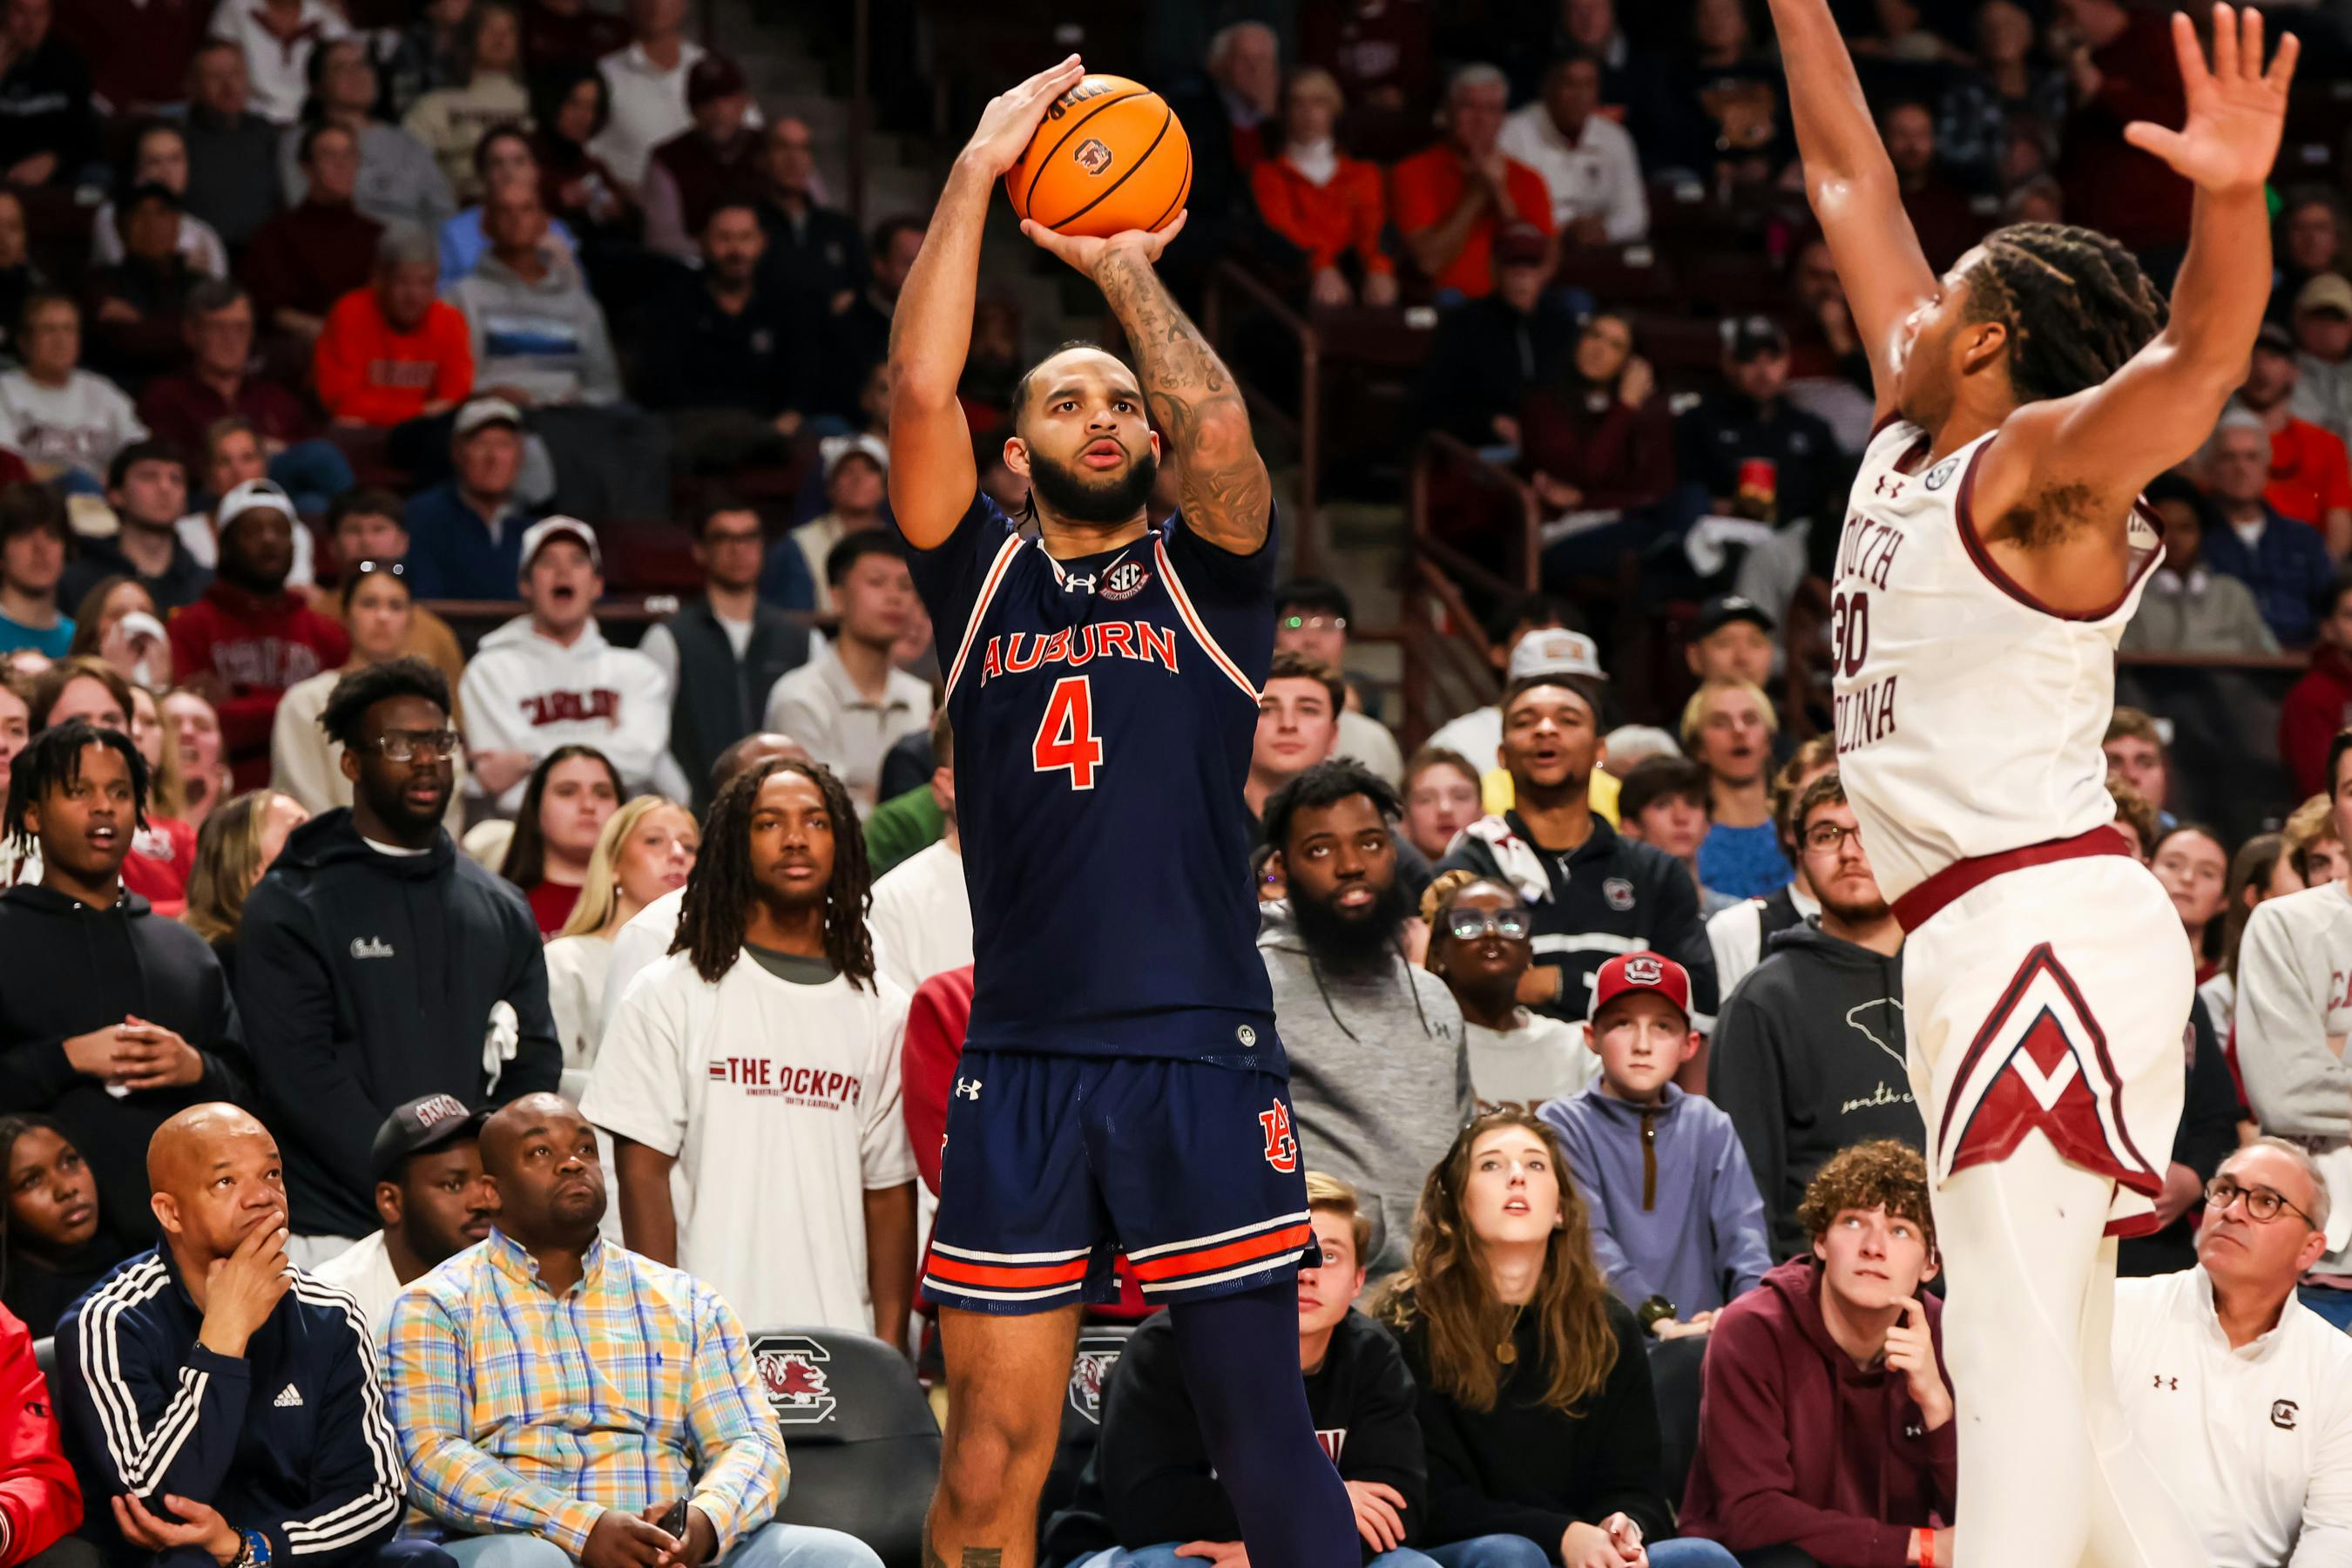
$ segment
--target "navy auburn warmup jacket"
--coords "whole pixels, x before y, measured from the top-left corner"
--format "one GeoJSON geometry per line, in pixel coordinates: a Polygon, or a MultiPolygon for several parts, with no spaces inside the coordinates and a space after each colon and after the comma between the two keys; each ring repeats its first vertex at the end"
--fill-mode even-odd
{"type": "Polygon", "coordinates": [[[301,1272],[239,1358],[221,1356],[195,1342],[202,1318],[168,1253],[158,1249],[132,1257],[69,1309],[58,1325],[56,1396],[74,1468],[90,1490],[86,1530],[120,1561],[146,1555],[121,1540],[104,1496],[133,1493],[160,1513],[167,1494],[207,1502],[233,1526],[266,1532],[273,1563],[320,1565],[363,1560],[394,1536],[403,1517],[405,1478],[381,1392],[372,1334],[352,1297],[301,1272]]]}

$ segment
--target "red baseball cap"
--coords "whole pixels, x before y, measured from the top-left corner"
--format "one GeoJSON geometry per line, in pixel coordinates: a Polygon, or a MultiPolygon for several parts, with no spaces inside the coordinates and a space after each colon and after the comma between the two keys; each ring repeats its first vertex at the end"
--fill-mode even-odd
{"type": "Polygon", "coordinates": [[[1604,963],[1595,976],[1587,1022],[1596,1021],[1599,1013],[1609,1002],[1628,992],[1651,992],[1664,997],[1683,1015],[1686,1025],[1691,1013],[1689,975],[1683,966],[1661,954],[1645,951],[1620,955],[1604,963]]]}

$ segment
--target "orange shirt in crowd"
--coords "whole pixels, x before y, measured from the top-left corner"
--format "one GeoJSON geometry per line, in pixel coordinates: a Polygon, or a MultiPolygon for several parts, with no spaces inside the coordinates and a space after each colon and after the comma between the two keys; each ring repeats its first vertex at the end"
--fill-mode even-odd
{"type": "Polygon", "coordinates": [[[1251,174],[1252,190],[1261,216],[1274,230],[1307,252],[1310,265],[1317,271],[1337,265],[1342,256],[1353,249],[1367,274],[1393,272],[1393,261],[1379,248],[1385,205],[1379,169],[1373,164],[1340,156],[1331,179],[1322,186],[1313,183],[1285,157],[1260,160],[1251,174]]]}
{"type": "Polygon", "coordinates": [[[2273,437],[2270,479],[2263,500],[2283,515],[2317,527],[2327,510],[2352,508],[2352,468],[2344,441],[2315,425],[2291,417],[2273,437]]]}
{"type": "Polygon", "coordinates": [[[372,287],[348,293],[332,307],[314,350],[314,377],[319,399],[331,416],[385,428],[419,416],[427,403],[462,400],[472,388],[474,367],[466,320],[454,306],[434,300],[415,331],[396,332],[385,318],[372,287]]]}
{"type": "MultiPolygon", "coordinates": [[[[1462,155],[1451,142],[1441,142],[1397,164],[1391,173],[1390,205],[1392,217],[1402,233],[1411,235],[1443,223],[1462,199],[1466,179],[1462,155]]],[[[1502,218],[1491,208],[1480,216],[1459,253],[1431,282],[1438,289],[1454,289],[1469,298],[1484,297],[1493,288],[1491,246],[1502,218]]],[[[1528,223],[1548,235],[1553,232],[1552,205],[1548,188],[1538,172],[1516,161],[1507,161],[1506,193],[1511,211],[1507,220],[1528,223]]]]}

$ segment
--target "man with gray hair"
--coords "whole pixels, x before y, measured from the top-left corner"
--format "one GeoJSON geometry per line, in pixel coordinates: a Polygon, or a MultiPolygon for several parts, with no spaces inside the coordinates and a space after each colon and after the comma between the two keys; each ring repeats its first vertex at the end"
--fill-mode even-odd
{"type": "Polygon", "coordinates": [[[2296,1280],[2329,1250],[2330,1195],[2312,1156],[2295,1142],[2263,1136],[2230,1157],[2207,1186],[2195,1268],[2179,1273],[2116,1282],[2111,1359],[2125,1424],[2197,1531],[2204,1560],[2219,1568],[2255,1568],[2341,1563],[2352,1558],[2352,1340],[2297,1299],[2296,1280]]]}
{"type": "Polygon", "coordinates": [[[1391,173],[1391,212],[1415,265],[1438,291],[1441,301],[1485,297],[1494,287],[1493,247],[1496,234],[1508,224],[1524,222],[1549,237],[1554,232],[1553,204],[1540,174],[1506,154],[1499,144],[1509,93],[1507,79],[1494,64],[1475,63],[1461,67],[1449,82],[1444,115],[1444,133],[1436,143],[1399,163],[1391,173]]]}
{"type": "Polygon", "coordinates": [[[454,306],[436,300],[439,260],[433,238],[412,225],[394,225],[379,243],[372,285],[345,295],[331,309],[313,350],[314,384],[320,402],[337,423],[383,427],[449,412],[467,396],[474,381],[474,360],[466,317],[454,306]]]}
{"type": "Polygon", "coordinates": [[[1159,264],[1159,271],[1181,303],[1196,310],[1202,280],[1232,238],[1238,241],[1255,230],[1237,230],[1234,222],[1251,205],[1250,174],[1260,160],[1281,153],[1282,132],[1278,117],[1282,74],[1278,37],[1261,21],[1236,21],[1219,29],[1210,39],[1202,73],[1168,93],[1169,103],[1192,136],[1193,172],[1185,231],[1171,241],[1159,264]]]}
{"type": "Polygon", "coordinates": [[[2204,468],[2208,492],[2227,526],[2213,531],[2205,538],[2203,554],[2209,569],[2243,581],[2252,592],[2266,625],[2283,646],[2298,648],[2311,642],[2316,630],[2316,601],[2331,582],[2334,569],[2318,530],[2283,515],[2264,499],[2271,474],[2272,435],[2259,415],[2239,407],[2222,414],[2206,450],[2204,468]]]}

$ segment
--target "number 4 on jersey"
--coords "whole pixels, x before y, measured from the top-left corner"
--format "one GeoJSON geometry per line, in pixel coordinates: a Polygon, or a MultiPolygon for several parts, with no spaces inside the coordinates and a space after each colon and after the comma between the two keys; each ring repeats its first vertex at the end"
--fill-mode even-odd
{"type": "Polygon", "coordinates": [[[1103,746],[1092,728],[1089,677],[1063,677],[1054,685],[1034,743],[1033,759],[1035,771],[1066,770],[1072,788],[1087,791],[1094,787],[1094,775],[1103,760],[1103,746]]]}

